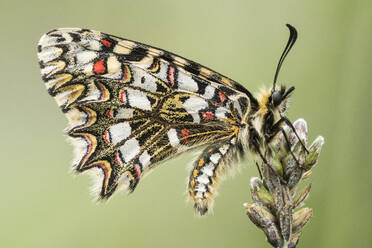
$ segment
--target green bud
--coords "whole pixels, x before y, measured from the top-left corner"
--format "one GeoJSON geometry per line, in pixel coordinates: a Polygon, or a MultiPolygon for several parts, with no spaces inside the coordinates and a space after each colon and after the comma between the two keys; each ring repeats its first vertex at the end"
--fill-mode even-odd
{"type": "Polygon", "coordinates": [[[252,197],[255,202],[261,203],[269,207],[273,206],[274,202],[273,198],[269,191],[265,188],[262,182],[259,178],[255,177],[253,177],[252,179],[251,177],[250,185],[252,197]]]}
{"type": "Polygon", "coordinates": [[[318,159],[321,149],[321,148],[324,143],[324,139],[322,136],[318,136],[314,142],[312,144],[308,150],[309,150],[309,154],[307,156],[305,160],[304,169],[307,170],[311,169],[316,163],[318,159]]]}
{"type": "Polygon", "coordinates": [[[273,155],[275,156],[268,162],[271,163],[271,164],[273,168],[279,175],[283,177],[283,166],[278,156],[277,155],[273,155]]]}

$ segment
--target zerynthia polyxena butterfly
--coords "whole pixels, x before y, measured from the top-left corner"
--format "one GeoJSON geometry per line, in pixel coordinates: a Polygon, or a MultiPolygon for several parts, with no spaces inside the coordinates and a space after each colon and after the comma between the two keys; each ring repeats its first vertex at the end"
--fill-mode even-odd
{"type": "Polygon", "coordinates": [[[284,122],[290,124],[289,120],[284,116],[288,98],[294,87],[288,88],[275,86],[278,73],[284,59],[296,40],[297,32],[292,26],[287,25],[290,31],[290,38],[279,61],[272,88],[253,95],[240,84],[218,73],[199,64],[158,48],[88,29],[72,28],[55,29],[43,35],[38,43],[38,55],[42,76],[49,94],[54,98],[69,122],[67,133],[75,148],[76,158],[73,166],[77,172],[90,171],[99,171],[99,199],[107,199],[115,192],[123,188],[132,193],[142,177],[161,162],[193,148],[204,147],[201,155],[194,161],[188,184],[189,195],[194,201],[197,212],[203,214],[211,209],[217,186],[222,177],[235,167],[233,161],[247,150],[256,158],[262,158],[274,137],[282,130],[281,126],[284,122]]]}

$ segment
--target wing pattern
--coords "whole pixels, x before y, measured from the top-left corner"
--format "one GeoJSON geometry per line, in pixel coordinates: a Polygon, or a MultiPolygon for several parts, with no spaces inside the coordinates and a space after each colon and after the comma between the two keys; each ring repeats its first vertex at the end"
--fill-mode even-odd
{"type": "Polygon", "coordinates": [[[53,30],[46,34],[39,40],[38,55],[43,80],[50,95],[54,97],[57,103],[69,121],[68,132],[76,151],[75,168],[79,173],[97,167],[101,173],[100,198],[108,198],[118,189],[123,188],[133,191],[141,178],[158,163],[179,153],[200,146],[214,144],[236,144],[242,120],[249,110],[249,93],[239,84],[219,74],[196,63],[160,49],[91,30],[70,28],[53,30]]]}

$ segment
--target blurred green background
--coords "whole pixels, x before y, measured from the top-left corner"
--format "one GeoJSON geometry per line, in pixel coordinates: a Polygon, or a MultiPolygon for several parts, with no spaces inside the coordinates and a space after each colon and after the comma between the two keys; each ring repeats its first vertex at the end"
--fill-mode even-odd
{"type": "Polygon", "coordinates": [[[189,1],[158,0],[154,1],[81,1],[64,1],[4,1],[0,2],[1,99],[1,116],[0,127],[3,132],[0,140],[1,168],[0,193],[2,197],[0,208],[0,247],[215,247],[268,247],[262,232],[253,225],[245,214],[242,204],[250,200],[249,179],[258,173],[248,158],[242,162],[249,165],[232,179],[225,181],[216,200],[214,214],[201,218],[195,217],[191,203],[185,203],[186,178],[189,173],[186,168],[195,155],[186,154],[165,163],[142,181],[134,194],[127,196],[119,194],[105,204],[95,204],[89,194],[90,179],[84,175],[73,177],[69,172],[72,150],[62,132],[67,122],[54,101],[47,93],[40,76],[35,47],[40,36],[51,29],[59,27],[83,27],[97,30],[160,47],[201,63],[240,82],[252,91],[271,84],[276,64],[288,37],[287,22],[293,25],[299,30],[299,39],[285,63],[279,78],[280,83],[297,86],[288,114],[291,121],[303,116],[308,121],[311,140],[322,134],[326,141],[318,164],[312,176],[313,190],[305,205],[314,208],[314,216],[304,230],[299,247],[372,247],[372,224],[371,163],[367,156],[371,152],[372,28],[372,1],[324,0],[302,1],[291,0],[189,1]]]}

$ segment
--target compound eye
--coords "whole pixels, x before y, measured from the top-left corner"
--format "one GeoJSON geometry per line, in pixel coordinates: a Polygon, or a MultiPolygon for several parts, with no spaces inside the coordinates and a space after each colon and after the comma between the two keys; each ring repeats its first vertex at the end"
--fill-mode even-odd
{"type": "Polygon", "coordinates": [[[278,106],[281,102],[282,101],[282,97],[280,93],[276,91],[275,92],[274,91],[272,95],[273,99],[273,102],[274,106],[278,106]]]}

